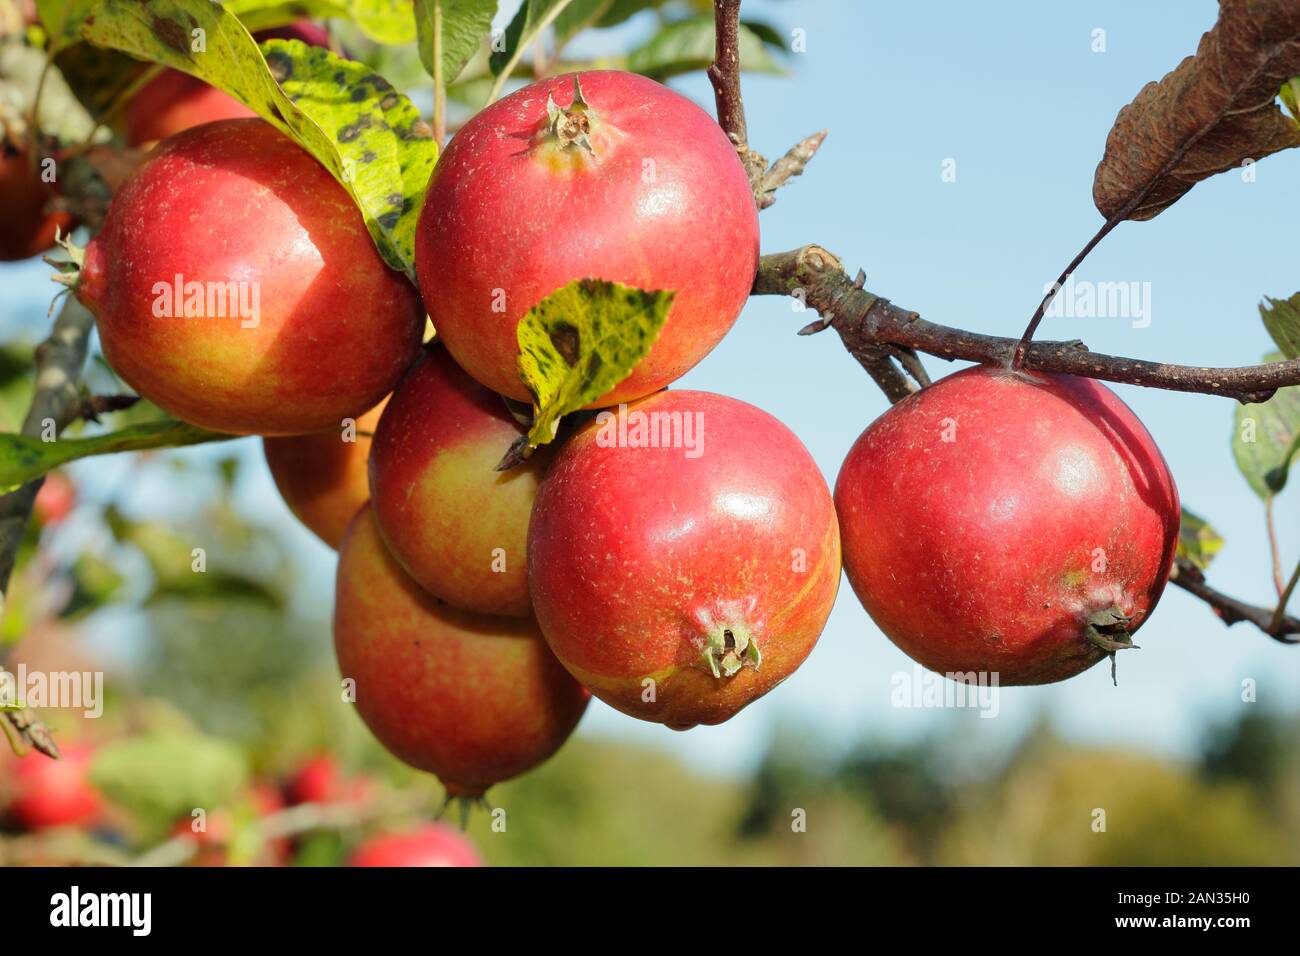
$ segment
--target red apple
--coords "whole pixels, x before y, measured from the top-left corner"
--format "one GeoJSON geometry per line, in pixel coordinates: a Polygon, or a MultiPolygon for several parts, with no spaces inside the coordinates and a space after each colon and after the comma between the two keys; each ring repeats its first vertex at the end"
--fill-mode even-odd
{"type": "Polygon", "coordinates": [[[434,823],[424,825],[412,831],[382,834],[369,838],[350,857],[347,865],[355,867],[478,867],[483,865],[481,857],[471,841],[460,832],[444,824],[434,823]]]}
{"type": "Polygon", "coordinates": [[[645,77],[612,70],[578,74],[585,104],[575,102],[575,74],[535,82],[479,112],[455,135],[432,174],[417,230],[416,253],[420,287],[433,322],[455,360],[477,380],[497,392],[522,400],[530,398],[518,375],[516,326],[521,317],[544,297],[576,279],[593,278],[677,292],[668,317],[648,356],[598,404],[609,404],[646,395],[675,380],[702,359],[730,329],[748,297],[757,266],[759,232],[752,190],[733,146],[708,114],[679,94],[645,77]]]}
{"type": "Polygon", "coordinates": [[[570,735],[586,707],[589,695],[560,667],[531,620],[478,615],[460,611],[425,593],[401,569],[382,543],[370,506],[358,513],[345,536],[339,554],[334,623],[335,648],[342,677],[352,681],[358,714],[383,745],[406,763],[437,775],[452,796],[479,796],[491,785],[527,771],[550,757],[570,735]]]}
{"type": "Polygon", "coordinates": [[[91,783],[88,772],[93,753],[89,746],[69,744],[62,747],[60,759],[55,760],[33,750],[15,764],[11,784],[11,797],[7,806],[8,815],[28,830],[61,826],[84,826],[95,822],[102,809],[101,797],[91,783]]]}
{"type": "Polygon", "coordinates": [[[41,526],[54,526],[62,522],[71,514],[76,504],[76,488],[68,477],[61,472],[55,471],[46,475],[33,503],[33,516],[41,526]]]}
{"type": "Polygon", "coordinates": [[[625,713],[680,729],[722,722],[789,676],[810,653],[830,613],[840,578],[840,542],[830,492],[814,461],[798,439],[772,416],[742,401],[703,392],[665,391],[633,404],[621,414],[602,412],[561,448],[538,493],[528,539],[530,584],[535,610],[548,643],[570,672],[596,696],[625,713]]]}
{"type": "Polygon", "coordinates": [[[76,294],[96,315],[104,353],[114,369],[143,396],[182,420],[221,432],[281,435],[326,431],[363,414],[387,394],[418,353],[425,318],[417,294],[405,277],[385,266],[350,196],[314,158],[261,119],[208,123],[177,135],[152,152],[113,198],[103,229],[89,245],[76,294]]]}
{"type": "Polygon", "coordinates": [[[518,616],[530,615],[526,566],[526,536],[529,516],[542,470],[551,455],[545,447],[523,466],[501,473],[494,469],[509,445],[523,433],[500,397],[465,374],[442,347],[433,346],[400,383],[380,421],[370,459],[371,498],[381,534],[395,557],[416,582],[434,595],[463,610],[518,616]]]}
{"type": "Polygon", "coordinates": [[[15,261],[39,255],[54,246],[56,229],[66,233],[73,227],[71,216],[66,212],[53,210],[50,205],[59,195],[54,184],[43,181],[39,169],[34,170],[29,154],[22,152],[12,152],[5,148],[0,155],[0,209],[4,210],[0,223],[0,261],[15,261]]]}
{"type": "Polygon", "coordinates": [[[338,429],[307,435],[263,439],[263,449],[271,474],[283,499],[295,516],[324,542],[336,549],[348,524],[359,508],[369,500],[368,462],[373,434],[387,399],[356,419],[351,430],[338,429]]]}
{"type": "Polygon", "coordinates": [[[845,570],[859,599],[882,631],[912,658],[936,672],[962,675],[997,674],[1000,684],[1041,684],[1075,676],[1126,644],[1154,608],[1164,588],[1175,553],[1180,521],[1179,496],[1161,452],[1136,416],[1108,388],[1090,379],[980,367],[959,372],[898,403],[865,430],[845,459],[834,494],[844,537],[845,570]]]}

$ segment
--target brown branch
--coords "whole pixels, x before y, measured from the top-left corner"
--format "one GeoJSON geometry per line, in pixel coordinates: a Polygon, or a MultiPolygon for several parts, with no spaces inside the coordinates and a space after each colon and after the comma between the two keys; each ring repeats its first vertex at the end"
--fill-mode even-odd
{"type": "MultiPolygon", "coordinates": [[[[756,295],[794,295],[828,319],[855,356],[873,346],[894,345],[942,357],[995,365],[1007,365],[1019,340],[980,334],[927,322],[915,312],[901,308],[853,283],[834,254],[812,244],[792,251],[762,256],[753,290],[756,295]]],[[[1078,340],[1063,342],[1033,342],[1024,357],[1024,368],[1178,391],[1220,395],[1244,402],[1266,402],[1278,388],[1300,384],[1300,359],[1236,368],[1182,366],[1094,353],[1078,340]]]]}
{"type": "Polygon", "coordinates": [[[749,180],[756,204],[761,211],[775,203],[775,191],[792,178],[801,174],[826,137],[826,130],[807,136],[769,167],[765,157],[750,148],[747,124],[740,82],[740,0],[715,0],[715,59],[706,72],[714,89],[717,121],[736,149],[749,180]]]}
{"type": "Polygon", "coordinates": [[[714,89],[718,123],[743,157],[748,142],[747,126],[740,84],[739,27],[740,0],[715,0],[715,60],[706,73],[714,89]]]}
{"type": "MultiPolygon", "coordinates": [[[[85,360],[93,316],[69,294],[48,338],[37,347],[35,391],[22,428],[22,434],[40,438],[49,426],[56,435],[82,412],[82,400],[77,383],[85,360]]],[[[40,478],[0,497],[0,615],[4,609],[4,598],[36,496],[44,480],[40,478]]],[[[57,759],[58,749],[44,724],[27,710],[6,711],[5,716],[24,741],[43,753],[57,759]]]]}
{"type": "Polygon", "coordinates": [[[1282,644],[1300,644],[1300,620],[1292,616],[1277,613],[1274,609],[1252,605],[1222,593],[1207,584],[1203,572],[1187,558],[1178,557],[1170,581],[1210,605],[1226,626],[1247,621],[1282,644]]]}

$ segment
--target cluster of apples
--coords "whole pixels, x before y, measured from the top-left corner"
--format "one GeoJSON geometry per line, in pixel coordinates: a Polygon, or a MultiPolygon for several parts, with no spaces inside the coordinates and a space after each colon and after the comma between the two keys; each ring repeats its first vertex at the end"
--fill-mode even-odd
{"type": "Polygon", "coordinates": [[[470,797],[545,760],[568,738],[593,694],[628,714],[680,728],[725,720],[794,671],[815,644],[835,598],[840,568],[839,532],[829,489],[806,449],[788,429],[758,408],[720,395],[663,389],[706,355],[734,323],[750,291],[758,255],[757,209],[736,151],[709,116],[681,95],[635,74],[601,71],[540,81],[483,110],[459,132],[438,162],[424,197],[415,243],[419,289],[383,264],[350,197],[313,158],[267,123],[252,117],[207,122],[166,138],[122,186],[86,254],[76,294],[96,315],[105,356],[134,389],[180,419],[217,431],[262,435],[273,475],[291,510],[339,552],[334,642],[342,677],[353,684],[357,711],[382,743],[406,762],[437,775],[451,794],[470,797]],[[686,419],[690,448],[609,436],[599,417],[505,473],[494,467],[523,430],[505,400],[530,398],[519,377],[516,325],[527,310],[558,287],[586,277],[676,292],[670,312],[647,357],[597,405],[678,429],[686,419]],[[203,291],[255,283],[257,316],[205,314],[203,291]],[[422,343],[426,311],[438,336],[422,343]]]}
{"type": "Polygon", "coordinates": [[[437,775],[452,795],[471,797],[546,760],[572,732],[592,694],[626,714],[679,729],[725,721],[795,671],[822,633],[838,588],[843,523],[846,568],[857,595],[885,632],[918,661],[944,671],[997,671],[1008,684],[1067,678],[1123,647],[1160,597],[1177,535],[1177,494],[1159,451],[1129,409],[1097,383],[1006,369],[970,369],[902,402],[866,430],[845,461],[834,499],[804,445],[770,414],[721,394],[665,389],[713,348],[737,319],[758,268],[758,223],[749,183],[732,144],[707,114],[677,93],[634,73],[598,71],[537,81],[475,115],[446,148],[428,184],[415,236],[417,288],[383,263],[352,200],[319,163],[270,125],[254,117],[211,122],[168,137],[122,187],[86,254],[76,294],[96,314],[105,356],[129,384],[178,418],[223,432],[260,435],[282,496],[305,523],[339,551],[334,632],[339,668],[369,729],[400,759],[437,775]],[[581,278],[675,292],[670,312],[648,355],[561,440],[505,474],[493,467],[523,431],[505,399],[531,399],[519,376],[517,324],[547,294],[581,278]],[[204,289],[254,286],[255,315],[215,316],[204,310],[204,289]],[[423,343],[426,312],[438,337],[423,343]]]}

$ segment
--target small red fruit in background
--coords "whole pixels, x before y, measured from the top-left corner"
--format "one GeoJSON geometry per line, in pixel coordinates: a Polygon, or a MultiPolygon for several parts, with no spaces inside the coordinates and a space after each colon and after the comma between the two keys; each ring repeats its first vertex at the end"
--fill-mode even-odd
{"type": "Polygon", "coordinates": [[[830,613],[839,582],[840,546],[835,514],[827,484],[802,443],[778,420],[745,402],[704,392],[664,391],[627,407],[625,436],[617,414],[604,411],[561,447],[539,491],[529,530],[528,553],[532,599],[544,635],[560,660],[593,694],[626,714],[680,728],[723,722],[791,674],[810,653],[830,613]],[[683,447],[644,447],[647,427],[662,435],[679,421],[683,447]],[[643,437],[635,444],[631,437],[639,426],[643,437]]]}
{"type": "Polygon", "coordinates": [[[67,212],[54,210],[50,204],[59,196],[54,184],[45,182],[41,177],[39,167],[33,168],[29,154],[22,152],[12,152],[6,147],[0,146],[0,228],[0,261],[16,261],[39,255],[54,246],[56,230],[67,233],[72,226],[72,218],[67,212]]]}
{"type": "Polygon", "coordinates": [[[33,751],[15,763],[9,788],[11,797],[7,805],[7,813],[16,822],[29,830],[61,826],[83,826],[93,823],[99,817],[102,807],[101,797],[89,780],[89,765],[93,755],[90,747],[69,743],[61,749],[61,758],[56,760],[33,751]]]}
{"type": "Polygon", "coordinates": [[[350,777],[345,776],[334,756],[324,752],[308,759],[290,778],[285,788],[285,794],[291,804],[312,803],[336,803],[359,804],[367,802],[375,794],[375,779],[363,775],[350,777]]]}
{"type": "Polygon", "coordinates": [[[351,519],[370,496],[367,464],[374,432],[386,403],[386,399],[355,420],[354,440],[346,440],[341,428],[309,435],[264,438],[263,449],[270,471],[283,500],[298,519],[330,547],[337,548],[351,519]]]}
{"type": "Polygon", "coordinates": [[[1150,435],[1129,408],[1102,384],[1089,379],[978,367],[959,372],[898,403],[864,430],[844,461],[834,493],[844,539],[844,567],[859,599],[881,630],[914,660],[939,673],[996,673],[1001,684],[1039,684],[1070,678],[1126,645],[1156,605],[1171,571],[1180,523],[1179,497],[1168,467],[1150,435]]]}
{"type": "MultiPolygon", "coordinates": [[[[138,90],[124,109],[125,135],[128,145],[136,147],[164,139],[197,125],[218,120],[254,117],[256,113],[225,92],[181,71],[167,68],[138,90]]],[[[274,38],[299,40],[314,46],[329,47],[329,35],[326,29],[309,21],[301,21],[291,26],[254,33],[259,42],[274,38]]]]}
{"type": "Polygon", "coordinates": [[[71,514],[76,504],[76,487],[63,472],[53,471],[46,475],[33,503],[33,516],[41,526],[55,526],[62,522],[71,514]]]}
{"type": "Polygon", "coordinates": [[[378,426],[370,460],[371,498],[381,535],[400,564],[426,590],[456,607],[476,612],[522,616],[531,614],[527,583],[526,540],[529,517],[549,448],[543,448],[523,465],[503,473],[494,470],[505,451],[523,432],[499,396],[478,383],[458,367],[443,347],[433,346],[399,384],[378,426]]]}
{"type": "Polygon", "coordinates": [[[352,199],[319,162],[260,118],[209,123],[181,133],[154,150],[113,198],[102,232],[89,244],[76,295],[96,316],[104,353],[113,368],[143,396],[182,420],[221,432],[287,435],[338,429],[345,418],[357,418],[381,400],[417,355],[425,321],[417,293],[405,277],[385,266],[352,199]]]}
{"type": "Polygon", "coordinates": [[[734,148],[709,114],[679,94],[647,78],[614,70],[578,74],[585,103],[575,101],[575,74],[541,80],[493,104],[470,119],[449,144],[432,175],[417,230],[416,255],[420,286],[433,323],[455,360],[478,381],[498,392],[524,401],[530,398],[518,375],[516,326],[521,317],[544,297],[576,279],[591,278],[677,292],[667,319],[648,356],[598,404],[608,404],[644,396],[674,381],[703,358],[731,328],[747,298],[757,267],[759,231],[752,191],[734,148]]]}
{"type": "Polygon", "coordinates": [[[480,855],[472,842],[460,832],[445,824],[433,823],[408,832],[382,834],[369,838],[354,851],[347,864],[354,867],[478,867],[483,865],[480,855]]]}
{"type": "Polygon", "coordinates": [[[566,673],[549,650],[532,620],[473,614],[455,609],[423,591],[405,574],[382,542],[370,506],[356,516],[340,547],[334,622],[335,649],[342,678],[354,680],[356,709],[371,731],[389,751],[412,766],[436,774],[452,796],[479,797],[490,785],[516,776],[547,760],[571,734],[588,703],[588,693],[566,673]]]}

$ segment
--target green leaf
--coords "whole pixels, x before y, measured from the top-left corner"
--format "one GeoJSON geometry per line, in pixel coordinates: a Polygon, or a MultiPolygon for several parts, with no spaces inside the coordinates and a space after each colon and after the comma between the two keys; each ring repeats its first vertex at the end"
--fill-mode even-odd
{"type": "Polygon", "coordinates": [[[176,420],[166,420],[136,425],[104,434],[86,438],[63,438],[47,442],[35,437],[10,433],[0,434],[0,492],[8,492],[67,462],[84,457],[120,452],[190,445],[238,437],[209,431],[176,420]]]}
{"type": "Polygon", "coordinates": [[[414,0],[420,57],[427,72],[436,78],[435,63],[440,62],[441,67],[440,80],[444,87],[452,82],[462,71],[488,33],[497,8],[497,0],[414,0]]]}
{"type": "Polygon", "coordinates": [[[414,42],[416,35],[410,0],[226,0],[225,7],[240,18],[251,31],[286,25],[302,18],[342,18],[353,22],[367,38],[382,44],[401,44],[414,42]]]}
{"type": "MultiPolygon", "coordinates": [[[[1233,454],[1239,468],[1252,489],[1264,501],[1283,491],[1287,481],[1290,464],[1300,450],[1300,385],[1280,388],[1267,403],[1238,405],[1235,414],[1235,429],[1233,437],[1233,454]]],[[[1280,361],[1283,357],[1278,353],[1270,353],[1264,361],[1280,361]]]]}
{"type": "Polygon", "coordinates": [[[491,72],[503,82],[510,74],[526,49],[569,5],[572,0],[524,0],[519,9],[507,27],[504,36],[504,49],[494,52],[489,60],[491,72]]]}
{"type": "Polygon", "coordinates": [[[1208,522],[1184,508],[1182,509],[1177,554],[1190,560],[1194,565],[1203,570],[1207,569],[1224,543],[1224,539],[1208,522]]]}
{"type": "Polygon", "coordinates": [[[599,399],[628,376],[653,345],[665,320],[675,294],[671,291],[637,289],[617,283],[582,278],[549,295],[526,313],[517,326],[519,376],[534,398],[535,418],[527,438],[530,449],[548,443],[555,437],[560,418],[599,399]]]}
{"type": "MultiPolygon", "coordinates": [[[[628,54],[624,63],[627,70],[661,80],[672,76],[707,68],[713,61],[715,54],[715,27],[712,17],[701,17],[671,23],[662,28],[649,42],[628,54]]],[[[779,74],[784,72],[768,51],[759,36],[742,24],[738,32],[741,69],[746,71],[779,74]]]]}
{"type": "Polygon", "coordinates": [[[80,41],[82,26],[91,13],[96,0],[36,0],[36,6],[39,19],[49,38],[48,47],[51,54],[56,54],[60,51],[80,41]]]}
{"type": "Polygon", "coordinates": [[[1265,303],[1259,306],[1261,317],[1266,328],[1285,357],[1292,360],[1300,356],[1300,291],[1288,299],[1282,301],[1265,296],[1265,303]]]}
{"type": "Polygon", "coordinates": [[[1287,110],[1295,122],[1300,126],[1300,77],[1294,77],[1282,86],[1280,95],[1287,110]]]}
{"type": "Polygon", "coordinates": [[[90,766],[90,781],[112,802],[131,812],[146,825],[164,828],[177,819],[188,818],[194,808],[203,808],[208,812],[227,803],[248,786],[249,769],[242,753],[236,745],[213,737],[178,731],[164,731],[120,739],[106,745],[95,754],[90,766]]]}
{"type": "Polygon", "coordinates": [[[148,5],[129,0],[101,0],[82,33],[90,42],[179,69],[226,91],[287,134],[322,163],[349,192],[361,210],[373,238],[387,263],[414,278],[414,230],[422,195],[438,153],[430,131],[410,101],[364,65],[294,40],[271,40],[260,50],[242,23],[228,11],[205,0],[152,0],[148,5]],[[204,37],[205,51],[192,50],[195,35],[204,37]]]}

